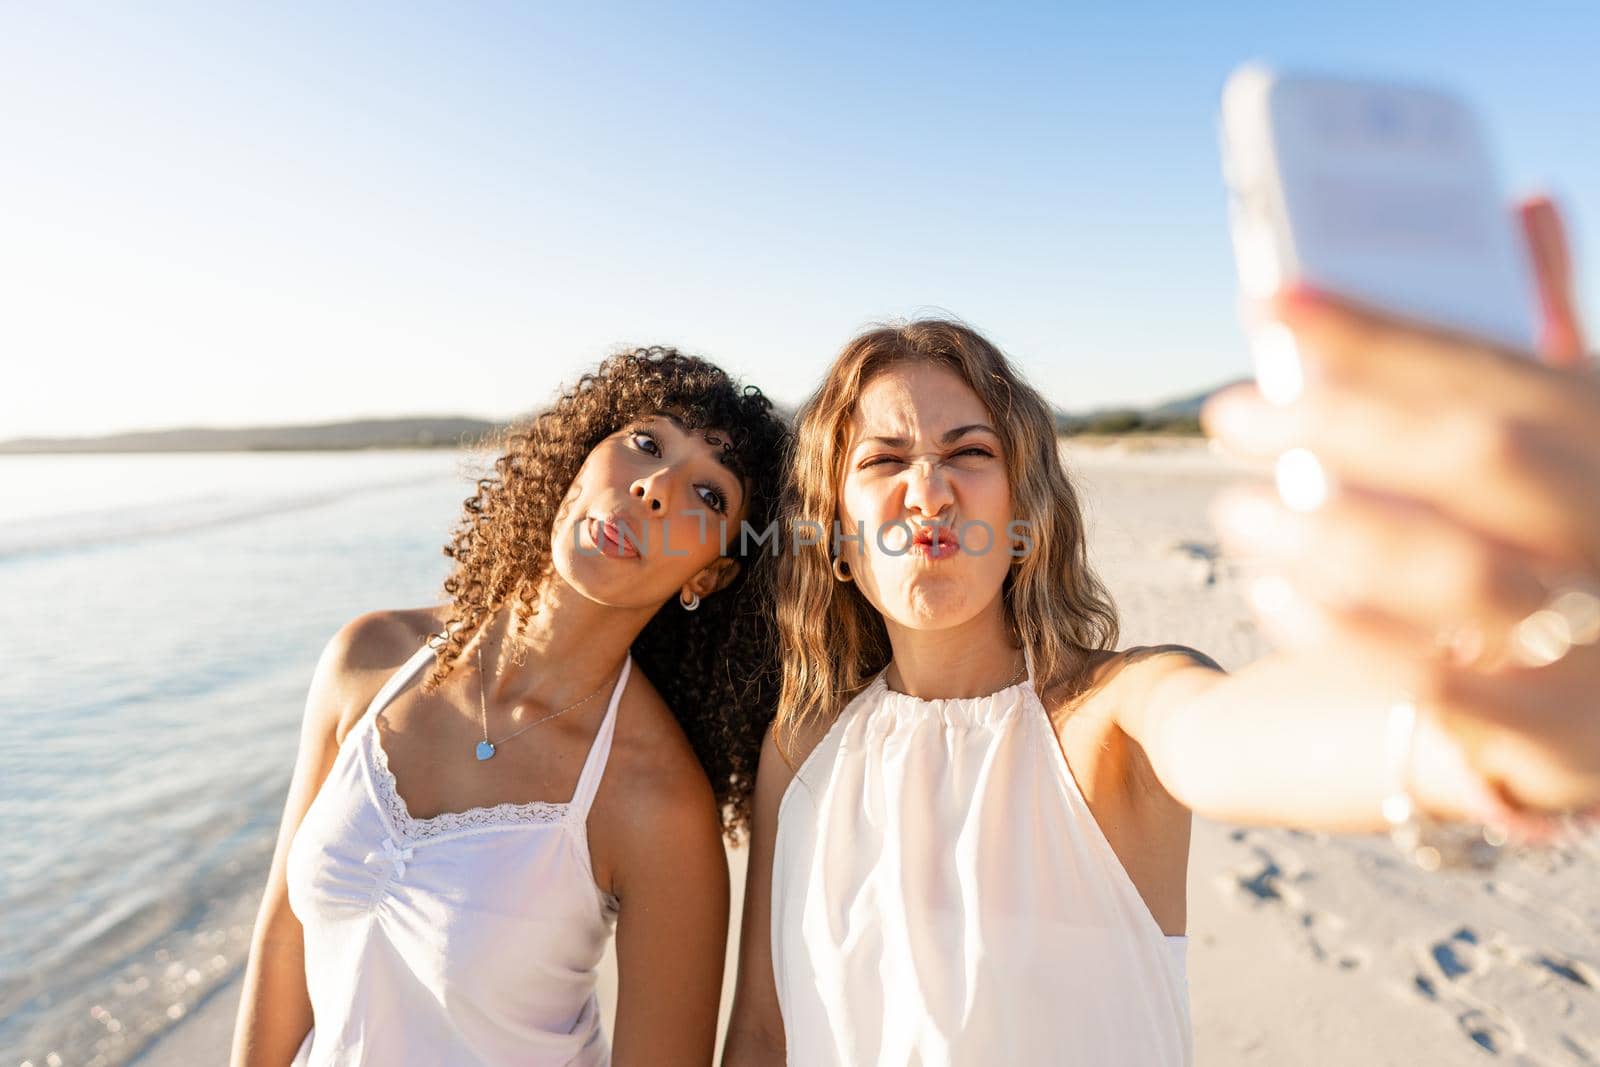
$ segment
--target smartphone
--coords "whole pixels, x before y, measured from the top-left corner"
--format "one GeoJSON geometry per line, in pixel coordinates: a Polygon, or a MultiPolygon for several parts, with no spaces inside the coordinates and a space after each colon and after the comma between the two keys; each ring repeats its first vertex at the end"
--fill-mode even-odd
{"type": "Polygon", "coordinates": [[[1239,283],[1246,305],[1298,282],[1418,323],[1470,335],[1526,354],[1535,350],[1538,305],[1533,270],[1510,203],[1502,189],[1482,125],[1467,102],[1443,89],[1277,72],[1252,63],[1233,72],[1224,88],[1221,112],[1222,155],[1239,283]]]}

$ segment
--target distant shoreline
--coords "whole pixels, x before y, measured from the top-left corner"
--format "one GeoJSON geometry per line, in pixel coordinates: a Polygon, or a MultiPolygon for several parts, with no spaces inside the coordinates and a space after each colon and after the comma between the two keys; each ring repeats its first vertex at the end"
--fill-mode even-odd
{"type": "Polygon", "coordinates": [[[230,429],[192,428],[132,432],[90,437],[26,437],[0,441],[0,455],[243,452],[296,452],[460,448],[474,446],[506,427],[506,423],[459,416],[358,420],[303,426],[273,426],[230,429]]]}
{"type": "MultiPolygon", "coordinates": [[[[311,425],[270,426],[229,429],[191,427],[90,436],[47,437],[31,436],[0,441],[0,455],[349,451],[460,448],[475,447],[512,424],[464,416],[439,416],[357,420],[311,425]]],[[[1085,414],[1056,413],[1057,439],[1181,439],[1202,437],[1197,413],[1209,392],[1150,409],[1116,408],[1085,414]]]]}
{"type": "Polygon", "coordinates": [[[294,445],[275,446],[271,445],[220,447],[129,447],[71,443],[59,447],[28,444],[14,446],[11,442],[0,443],[0,456],[69,455],[127,455],[138,454],[161,455],[193,454],[288,453],[384,451],[429,451],[472,447],[472,442],[446,442],[426,444],[294,445]]]}
{"type": "MultiPolygon", "coordinates": [[[[474,447],[475,441],[450,441],[332,445],[313,445],[164,446],[136,447],[100,444],[92,441],[23,439],[15,442],[0,442],[0,456],[75,455],[287,453],[380,451],[430,451],[474,447]]],[[[1185,431],[1155,431],[1138,433],[1086,430],[1070,434],[1057,434],[1058,441],[1100,446],[1105,445],[1196,441],[1204,438],[1204,433],[1185,431]]]]}
{"type": "MultiPolygon", "coordinates": [[[[210,454],[389,451],[428,451],[472,448],[485,439],[486,433],[471,439],[382,442],[334,444],[278,444],[256,443],[190,445],[162,444],[133,445],[109,443],[91,439],[20,439],[0,443],[0,457],[52,455],[210,454]]],[[[1096,446],[1119,444],[1152,445],[1167,441],[1176,443],[1203,440],[1205,435],[1197,430],[1163,430],[1140,432],[1083,430],[1056,435],[1059,442],[1076,442],[1096,446]]]]}

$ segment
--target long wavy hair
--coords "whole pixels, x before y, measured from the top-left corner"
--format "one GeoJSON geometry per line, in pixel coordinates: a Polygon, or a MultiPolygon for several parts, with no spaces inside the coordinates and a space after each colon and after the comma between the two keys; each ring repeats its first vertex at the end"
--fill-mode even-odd
{"type": "MultiPolygon", "coordinates": [[[[792,456],[786,470],[781,522],[785,529],[833,530],[843,482],[850,425],[863,389],[884,370],[907,362],[932,363],[953,371],[978,395],[1003,441],[1015,518],[1029,523],[1033,547],[1014,562],[1003,583],[1005,619],[1014,639],[1031,651],[1039,691],[1064,686],[1073,694],[1085,683],[1091,650],[1115,648],[1120,626],[1112,599],[1087,562],[1085,528],[1078,496],[1061,463],[1051,408],[993,344],[960,322],[934,319],[876,327],[848,342],[819,387],[797,413],[792,456]]],[[[837,581],[832,570],[831,537],[814,546],[802,546],[779,556],[776,615],[783,655],[775,734],[780,751],[792,764],[797,730],[824,726],[889,662],[891,652],[884,620],[854,584],[837,581]]]]}
{"type": "MultiPolygon", "coordinates": [[[[435,643],[436,661],[422,688],[431,692],[457,666],[466,644],[503,606],[510,605],[521,625],[533,618],[541,587],[553,572],[551,556],[554,527],[563,501],[587,456],[602,440],[638,419],[658,414],[675,414],[689,430],[717,429],[729,440],[728,466],[747,482],[745,521],[759,531],[773,523],[789,429],[768,398],[753,386],[740,386],[716,365],[664,346],[615,353],[559,396],[552,407],[493,436],[487,446],[498,455],[491,475],[479,478],[443,552],[455,563],[443,587],[449,602],[444,633],[435,643]]],[[[690,614],[669,598],[632,644],[633,657],[672,710],[710,780],[730,839],[746,826],[761,740],[774,712],[778,680],[771,600],[773,559],[730,529],[726,552],[742,564],[734,579],[690,614]]]]}

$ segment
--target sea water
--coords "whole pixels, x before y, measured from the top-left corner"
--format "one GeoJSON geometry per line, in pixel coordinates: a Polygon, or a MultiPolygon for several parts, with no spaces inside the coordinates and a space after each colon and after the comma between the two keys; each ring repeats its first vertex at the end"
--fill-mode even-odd
{"type": "Polygon", "coordinates": [[[461,451],[0,456],[0,826],[0,1067],[125,1063],[242,967],[294,760],[306,689],[322,646],[344,622],[368,610],[438,604],[450,562],[440,551],[486,458],[461,451]]]}

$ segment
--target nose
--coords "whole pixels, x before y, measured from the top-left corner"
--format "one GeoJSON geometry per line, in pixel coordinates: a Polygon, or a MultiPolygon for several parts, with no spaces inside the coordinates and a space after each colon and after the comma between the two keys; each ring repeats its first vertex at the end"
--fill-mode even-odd
{"type": "Polygon", "coordinates": [[[671,481],[668,467],[663,467],[653,472],[636,479],[630,488],[631,495],[644,502],[652,513],[659,513],[666,509],[671,490],[671,481]]]}
{"type": "Polygon", "coordinates": [[[905,498],[906,509],[930,518],[935,517],[942,513],[953,501],[953,494],[950,483],[937,462],[931,459],[922,459],[912,463],[907,467],[905,498]]]}

